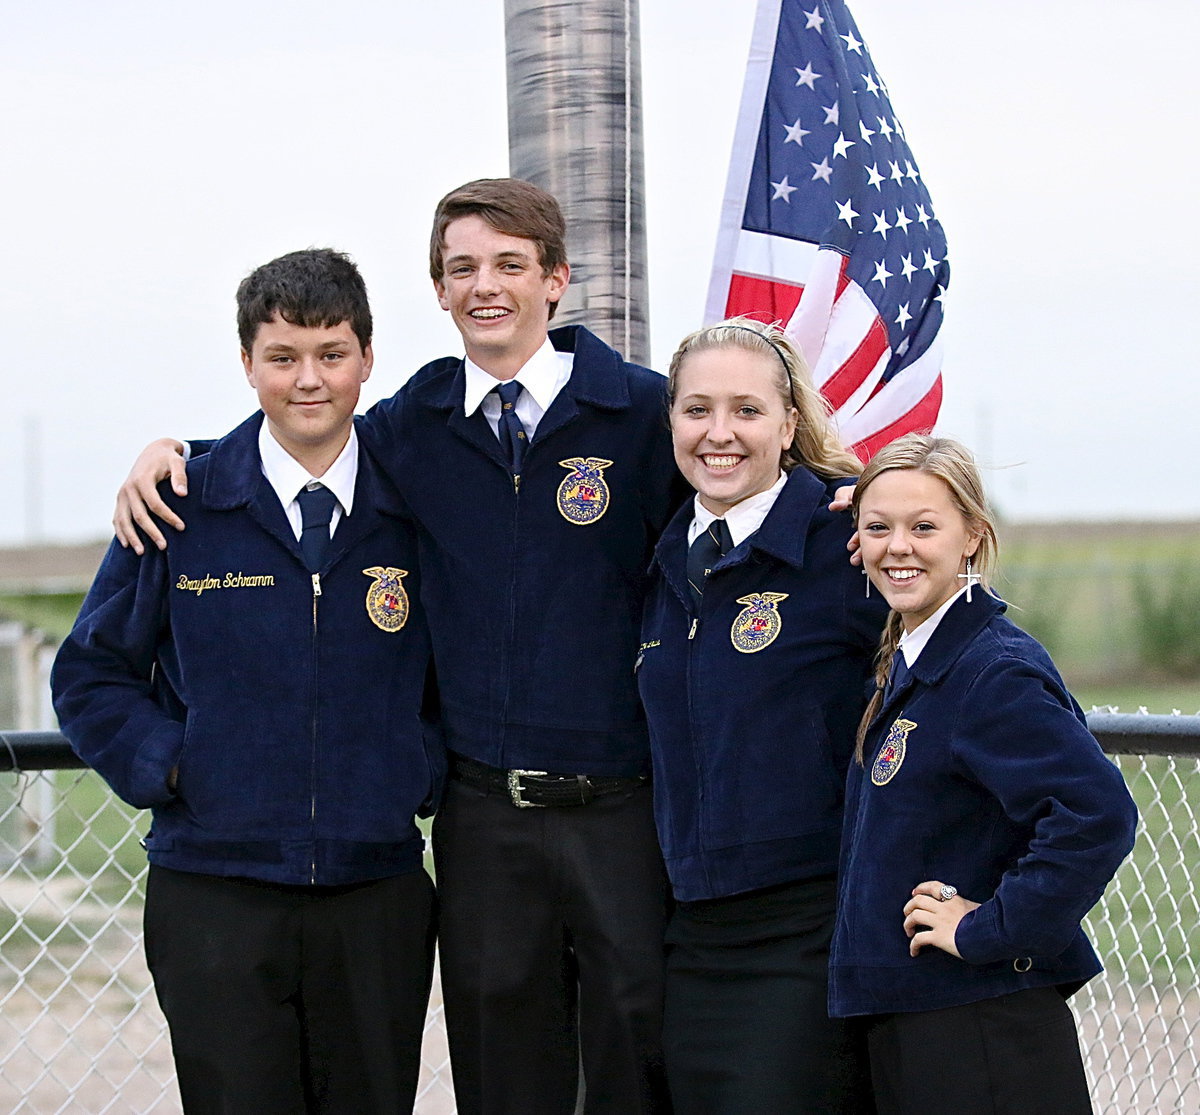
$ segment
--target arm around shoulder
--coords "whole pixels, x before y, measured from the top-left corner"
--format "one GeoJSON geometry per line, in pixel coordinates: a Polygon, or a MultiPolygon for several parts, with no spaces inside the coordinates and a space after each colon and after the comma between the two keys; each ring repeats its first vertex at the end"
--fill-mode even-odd
{"type": "Polygon", "coordinates": [[[355,430],[362,444],[383,473],[396,488],[403,489],[405,477],[399,462],[401,450],[408,442],[404,429],[408,403],[409,388],[407,384],[390,397],[380,400],[370,407],[366,413],[355,417],[355,430]]]}

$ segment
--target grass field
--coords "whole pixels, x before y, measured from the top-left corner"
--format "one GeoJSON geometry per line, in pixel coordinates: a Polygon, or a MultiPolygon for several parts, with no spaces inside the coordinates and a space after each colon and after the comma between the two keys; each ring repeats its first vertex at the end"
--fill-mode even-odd
{"type": "MultiPolygon", "coordinates": [[[[1107,693],[1118,693],[1123,697],[1139,685],[1146,692],[1161,688],[1164,700],[1188,713],[1200,710],[1200,673],[1179,679],[1147,666],[1139,657],[1140,636],[1137,591],[1141,583],[1161,605],[1170,605],[1172,592],[1180,592],[1181,610],[1187,598],[1182,593],[1200,573],[1200,523],[1123,524],[1068,524],[1011,526],[1002,531],[998,591],[1010,603],[1009,617],[1045,643],[1072,689],[1089,697],[1083,704],[1088,708],[1094,691],[1108,703],[1127,705],[1149,704],[1145,698],[1114,701],[1107,693]]],[[[1200,614],[1190,635],[1200,641],[1200,614]]]]}
{"type": "Polygon", "coordinates": [[[1113,705],[1120,712],[1136,713],[1142,706],[1151,714],[1169,715],[1176,710],[1185,715],[1200,714],[1200,682],[1179,680],[1142,682],[1134,681],[1092,682],[1072,686],[1072,691],[1085,711],[1094,707],[1103,708],[1113,705]]]}
{"type": "Polygon", "coordinates": [[[56,642],[61,641],[69,632],[82,602],[82,594],[74,593],[21,595],[0,595],[0,618],[14,620],[40,630],[56,642]]]}

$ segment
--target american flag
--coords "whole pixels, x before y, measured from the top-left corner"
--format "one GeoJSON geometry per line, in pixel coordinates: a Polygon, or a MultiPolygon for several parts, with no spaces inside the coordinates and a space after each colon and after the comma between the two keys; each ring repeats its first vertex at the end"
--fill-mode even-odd
{"type": "Polygon", "coordinates": [[[949,277],[945,237],[882,80],[842,0],[760,0],[718,240],[706,316],[709,322],[743,312],[784,322],[811,366],[816,383],[832,406],[843,442],[865,460],[878,448],[906,432],[932,429],[942,398],[939,331],[949,277]]]}

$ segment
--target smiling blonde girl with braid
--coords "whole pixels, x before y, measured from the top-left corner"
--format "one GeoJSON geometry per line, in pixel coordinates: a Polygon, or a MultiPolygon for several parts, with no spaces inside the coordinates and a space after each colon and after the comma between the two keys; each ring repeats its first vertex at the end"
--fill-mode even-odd
{"type": "Polygon", "coordinates": [[[995,1115],[1080,1115],[1092,1111],[1073,1018],[1064,1000],[1102,968],[1079,925],[1132,847],[1137,816],[1119,770],[1105,757],[1044,648],[1004,617],[1005,604],[988,589],[997,540],[977,468],[966,448],[951,440],[909,435],[880,450],[862,473],[853,500],[865,569],[892,609],[881,644],[874,696],[863,719],[848,784],[839,881],[839,907],[830,968],[830,1014],[863,1017],[879,1115],[926,1115],[932,1090],[957,1111],[995,1115]]]}

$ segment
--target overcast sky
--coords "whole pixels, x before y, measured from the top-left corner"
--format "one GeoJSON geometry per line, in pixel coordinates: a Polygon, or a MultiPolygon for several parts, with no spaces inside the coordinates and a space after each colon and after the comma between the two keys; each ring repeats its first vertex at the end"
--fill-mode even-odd
{"type": "MultiPolygon", "coordinates": [[[[0,543],[106,535],[114,490],[136,450],[153,435],[220,435],[255,406],[238,363],[232,292],[251,267],[299,246],[332,245],[351,252],[366,275],[376,315],[376,369],[363,404],[390,393],[423,361],[461,349],[431,290],[423,258],[433,204],[448,189],[470,178],[507,174],[502,0],[460,0],[449,6],[387,0],[213,0],[186,6],[147,0],[0,0],[0,260],[0,325],[11,343],[0,420],[0,543]],[[40,480],[29,480],[29,459],[41,459],[40,480]]],[[[991,489],[1003,512],[1013,518],[1200,517],[1200,486],[1193,454],[1200,390],[1186,338],[1197,319],[1195,45],[1200,39],[1200,4],[960,0],[852,0],[851,8],[899,115],[948,236],[953,277],[947,308],[943,431],[964,438],[993,466],[991,489]]],[[[641,0],[653,353],[658,367],[701,316],[755,5],[753,0],[641,0]]]]}

